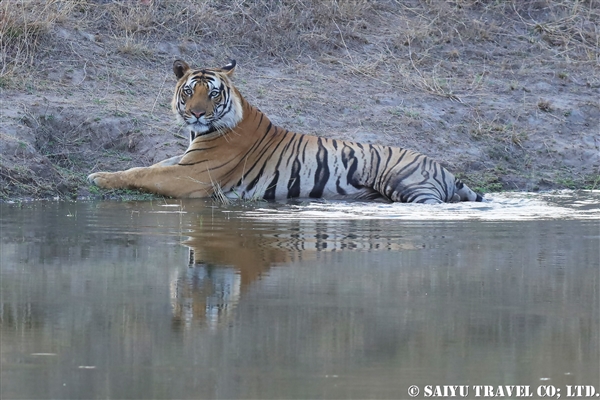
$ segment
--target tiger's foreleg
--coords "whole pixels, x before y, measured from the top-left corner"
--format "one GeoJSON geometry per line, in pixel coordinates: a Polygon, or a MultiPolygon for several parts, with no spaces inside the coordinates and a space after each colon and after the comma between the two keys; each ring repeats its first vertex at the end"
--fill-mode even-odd
{"type": "Polygon", "coordinates": [[[141,190],[160,195],[181,198],[192,198],[207,197],[213,194],[213,184],[210,178],[206,173],[202,173],[193,168],[177,165],[171,165],[163,166],[159,163],[149,167],[138,167],[123,171],[115,172],[96,172],[88,176],[88,181],[97,186],[106,189],[130,189],[141,190]]]}

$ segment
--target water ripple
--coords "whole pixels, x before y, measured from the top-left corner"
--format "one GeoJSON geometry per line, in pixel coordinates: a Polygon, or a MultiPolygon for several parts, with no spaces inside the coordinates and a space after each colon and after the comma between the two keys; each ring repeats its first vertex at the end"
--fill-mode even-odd
{"type": "Polygon", "coordinates": [[[356,202],[312,201],[300,204],[276,205],[241,211],[240,217],[265,220],[309,220],[382,219],[417,220],[463,220],[508,221],[570,219],[583,220],[600,220],[600,191],[560,191],[549,193],[498,193],[485,196],[488,202],[484,203],[468,202],[434,205],[393,203],[389,204],[356,202]]]}

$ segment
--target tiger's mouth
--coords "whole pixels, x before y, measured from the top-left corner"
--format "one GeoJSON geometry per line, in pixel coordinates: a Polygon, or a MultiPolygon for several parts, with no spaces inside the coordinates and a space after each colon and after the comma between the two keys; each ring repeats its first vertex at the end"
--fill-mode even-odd
{"type": "Polygon", "coordinates": [[[211,123],[202,123],[198,121],[187,125],[189,131],[190,137],[190,141],[192,141],[197,137],[208,135],[217,131],[218,129],[211,123]]]}
{"type": "Polygon", "coordinates": [[[213,122],[215,121],[205,121],[203,122],[198,120],[196,121],[187,123],[187,127],[190,129],[201,132],[209,130],[213,127],[213,122]]]}

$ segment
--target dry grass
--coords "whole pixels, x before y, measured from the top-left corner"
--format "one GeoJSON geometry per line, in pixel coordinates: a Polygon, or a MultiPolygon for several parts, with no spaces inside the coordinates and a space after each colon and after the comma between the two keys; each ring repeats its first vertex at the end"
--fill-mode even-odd
{"type": "Polygon", "coordinates": [[[202,42],[211,52],[231,55],[243,53],[251,57],[287,57],[339,47],[342,40],[341,35],[352,36],[350,31],[375,8],[369,0],[310,0],[296,1],[264,0],[251,2],[244,0],[227,1],[223,0],[128,0],[105,2],[97,2],[90,0],[5,0],[0,3],[0,77],[17,76],[28,69],[34,69],[37,61],[49,51],[68,52],[74,49],[65,48],[63,39],[56,36],[56,28],[88,30],[115,41],[116,49],[125,54],[149,57],[152,50],[146,43],[161,40],[179,41],[183,48],[188,41],[202,42]]]}
{"type": "Polygon", "coordinates": [[[22,68],[33,67],[38,55],[38,49],[43,40],[50,36],[55,25],[59,23],[67,23],[73,16],[74,11],[84,0],[10,0],[0,2],[0,77],[18,72],[22,68]]]}
{"type": "Polygon", "coordinates": [[[95,2],[91,0],[4,0],[0,5],[0,58],[2,62],[1,77],[26,66],[33,66],[41,43],[54,38],[56,26],[81,27],[99,32],[115,39],[119,50],[126,54],[150,56],[151,47],[144,45],[158,39],[180,41],[183,47],[187,41],[201,42],[210,52],[228,57],[243,55],[247,58],[293,59],[303,56],[341,64],[356,73],[374,75],[383,68],[405,76],[411,72],[390,64],[398,60],[410,61],[422,89],[445,96],[453,96],[450,92],[436,83],[435,70],[445,72],[443,62],[450,60],[459,62],[477,55],[482,60],[496,57],[498,43],[512,42],[524,58],[532,49],[551,51],[557,58],[599,63],[600,25],[600,5],[597,0],[517,0],[497,2],[476,0],[433,1],[389,0],[376,1],[362,0],[231,0],[125,0],[106,2],[95,2]],[[479,54],[471,53],[473,44],[479,54]]]}

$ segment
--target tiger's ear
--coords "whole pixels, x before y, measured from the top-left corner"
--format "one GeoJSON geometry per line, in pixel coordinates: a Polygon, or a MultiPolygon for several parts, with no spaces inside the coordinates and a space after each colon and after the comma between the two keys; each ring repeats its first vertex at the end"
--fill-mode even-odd
{"type": "Polygon", "coordinates": [[[188,64],[185,62],[181,60],[175,60],[173,64],[173,69],[174,73],[177,78],[177,79],[181,79],[184,75],[190,68],[188,64]]]}
{"type": "Polygon", "coordinates": [[[231,77],[232,76],[236,66],[236,62],[235,60],[231,60],[228,64],[221,68],[221,70],[231,77]]]}

